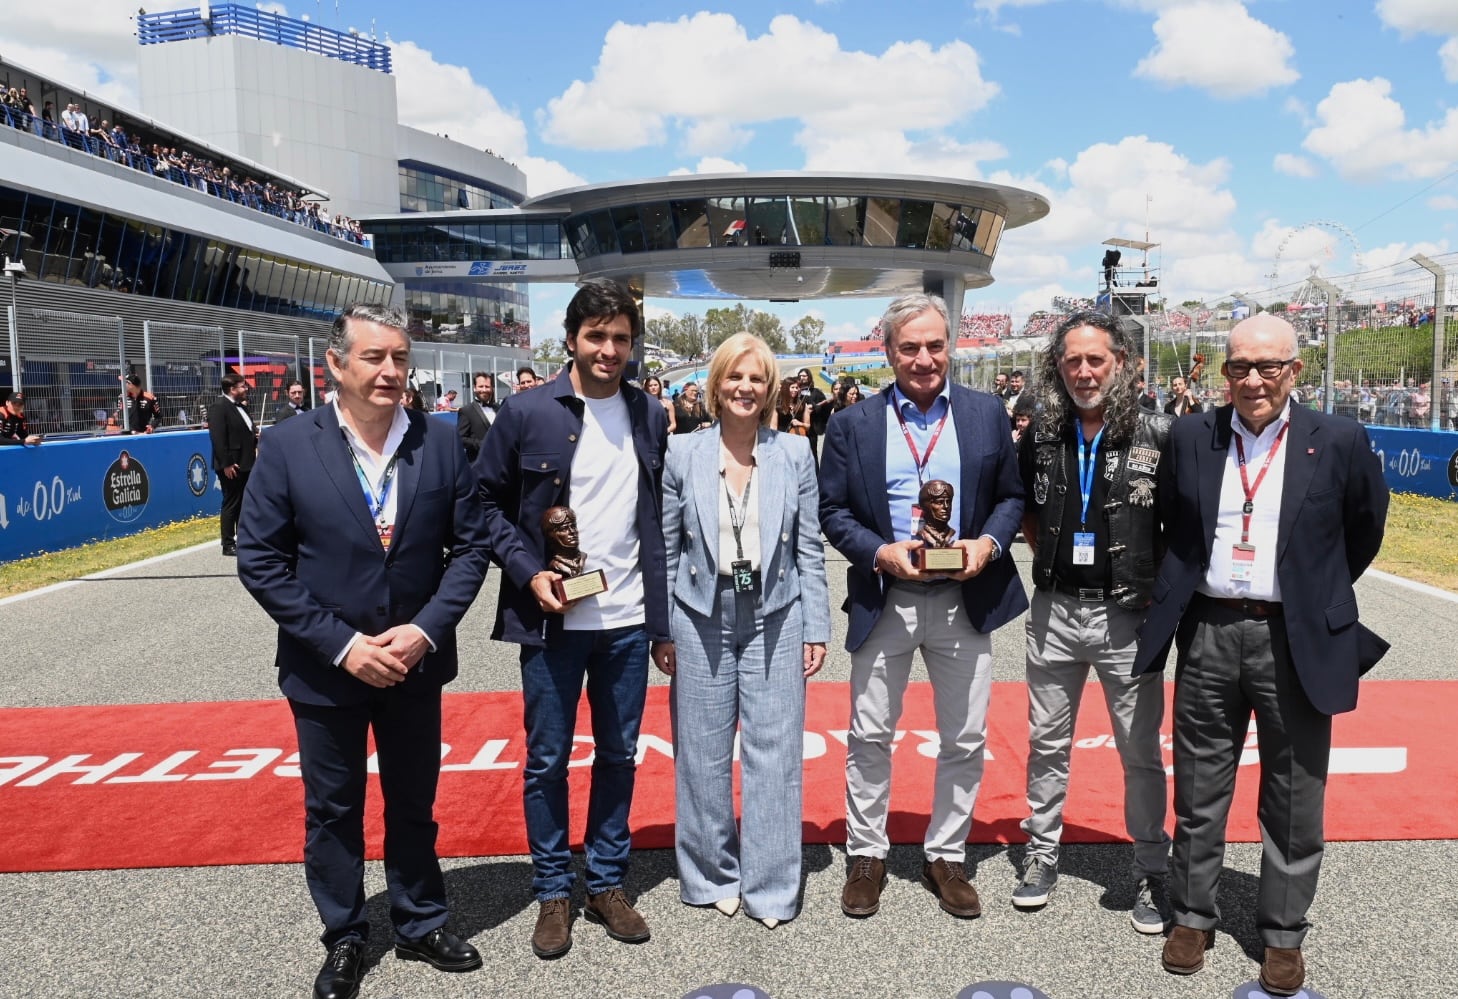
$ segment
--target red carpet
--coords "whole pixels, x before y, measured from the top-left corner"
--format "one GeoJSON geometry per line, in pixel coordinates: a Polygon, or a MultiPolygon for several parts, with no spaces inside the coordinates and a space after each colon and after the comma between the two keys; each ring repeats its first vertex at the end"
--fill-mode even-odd
{"type": "MultiPolygon", "coordinates": [[[[25,871],[298,862],[303,838],[302,790],[297,778],[291,717],[283,701],[0,710],[0,871],[25,871]]],[[[1458,681],[1366,683],[1359,710],[1336,719],[1326,826],[1332,840],[1458,839],[1458,760],[1444,742],[1458,710],[1458,681]]],[[[445,752],[438,810],[443,856],[525,854],[520,792],[523,753],[519,694],[446,694],[445,752]]],[[[1017,842],[1025,808],[1026,702],[1022,684],[994,684],[986,772],[971,837],[977,842],[1017,842]]],[[[1100,694],[1092,687],[1085,695],[1065,821],[1067,842],[1116,842],[1122,838],[1121,776],[1100,694]]],[[[811,683],[806,729],[805,840],[843,842],[844,734],[849,700],[844,684],[811,683]]],[[[936,743],[929,687],[916,683],[908,693],[895,765],[890,832],[895,842],[919,843],[924,829],[936,743]]],[[[650,691],[633,819],[637,848],[671,846],[673,818],[672,764],[665,686],[650,691]]],[[[1256,841],[1254,766],[1242,769],[1230,830],[1231,841],[1256,841]]],[[[580,748],[574,761],[573,812],[579,843],[591,749],[585,704],[579,720],[580,748]]],[[[368,822],[371,856],[380,855],[379,801],[375,797],[368,822]]]]}

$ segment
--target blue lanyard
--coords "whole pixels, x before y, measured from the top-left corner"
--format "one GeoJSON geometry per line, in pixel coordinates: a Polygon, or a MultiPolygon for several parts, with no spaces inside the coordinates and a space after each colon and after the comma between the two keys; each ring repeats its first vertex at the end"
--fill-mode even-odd
{"type": "Polygon", "coordinates": [[[372,517],[380,526],[384,526],[384,511],[392,487],[399,455],[397,451],[390,459],[383,473],[380,494],[376,497],[356,452],[346,435],[345,441],[353,462],[357,476],[365,496],[372,517]]]}
{"type": "Polygon", "coordinates": [[[1076,420],[1079,447],[1077,454],[1082,503],[1080,524],[1086,528],[1087,512],[1091,496],[1094,479],[1097,473],[1097,454],[1104,428],[1102,426],[1090,444],[1086,445],[1081,420],[1076,420]]]}

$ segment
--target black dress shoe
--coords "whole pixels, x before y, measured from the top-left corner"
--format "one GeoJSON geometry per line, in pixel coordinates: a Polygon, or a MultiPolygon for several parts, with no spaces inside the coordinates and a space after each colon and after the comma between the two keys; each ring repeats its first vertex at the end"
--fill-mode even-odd
{"type": "Polygon", "coordinates": [[[317,999],[355,999],[359,991],[363,949],[360,941],[352,937],[335,944],[331,949],[314,983],[314,994],[317,999]]]}
{"type": "Polygon", "coordinates": [[[226,557],[236,557],[237,553],[236,545],[224,545],[222,548],[222,555],[226,557]]]}
{"type": "Polygon", "coordinates": [[[425,961],[440,971],[461,972],[477,969],[482,965],[482,958],[474,947],[443,928],[437,928],[418,940],[395,943],[395,955],[400,959],[425,961]]]}

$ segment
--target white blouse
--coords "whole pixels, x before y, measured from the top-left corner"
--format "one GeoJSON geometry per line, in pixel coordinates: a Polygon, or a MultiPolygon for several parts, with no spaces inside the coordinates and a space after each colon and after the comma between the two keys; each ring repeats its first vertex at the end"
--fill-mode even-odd
{"type": "Polygon", "coordinates": [[[730,490],[727,486],[727,454],[721,449],[719,496],[719,519],[718,574],[725,577],[732,574],[731,564],[739,558],[738,550],[742,547],[743,557],[750,561],[752,569],[758,570],[761,566],[759,515],[761,484],[753,473],[757,470],[758,444],[757,439],[751,452],[751,472],[746,489],[748,498],[741,494],[733,497],[733,509],[731,510],[730,490]],[[740,545],[736,545],[731,520],[742,516],[743,520],[740,533],[740,545]]]}

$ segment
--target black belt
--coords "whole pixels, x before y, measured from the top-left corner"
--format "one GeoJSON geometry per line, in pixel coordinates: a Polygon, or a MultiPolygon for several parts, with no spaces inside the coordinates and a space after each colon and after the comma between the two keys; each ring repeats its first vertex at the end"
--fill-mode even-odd
{"type": "Polygon", "coordinates": [[[1243,598],[1216,597],[1204,594],[1196,594],[1202,599],[1216,605],[1238,611],[1251,618],[1260,619],[1283,616],[1283,606],[1281,602],[1243,598]]]}
{"type": "Polygon", "coordinates": [[[1054,578],[1053,587],[1057,591],[1073,597],[1082,602],[1101,602],[1112,599],[1112,590],[1108,588],[1102,588],[1078,587],[1054,578]]]}

